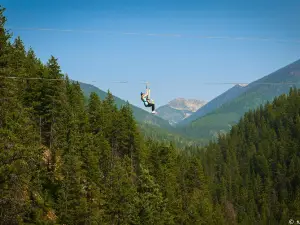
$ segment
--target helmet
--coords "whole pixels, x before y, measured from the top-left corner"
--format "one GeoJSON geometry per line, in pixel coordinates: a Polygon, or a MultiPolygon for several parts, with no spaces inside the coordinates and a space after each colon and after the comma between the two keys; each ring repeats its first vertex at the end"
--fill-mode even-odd
{"type": "Polygon", "coordinates": [[[143,95],[143,92],[142,92],[139,94],[143,95]]]}

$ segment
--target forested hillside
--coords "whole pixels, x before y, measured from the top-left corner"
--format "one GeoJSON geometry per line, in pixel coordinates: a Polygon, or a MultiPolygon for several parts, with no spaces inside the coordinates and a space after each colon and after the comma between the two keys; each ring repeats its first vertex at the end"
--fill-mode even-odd
{"type": "Polygon", "coordinates": [[[204,148],[194,147],[178,149],[171,143],[161,143],[156,140],[144,140],[133,116],[131,108],[128,104],[118,108],[111,93],[101,100],[96,93],[90,93],[87,106],[80,85],[72,82],[61,74],[60,67],[56,58],[52,56],[45,65],[36,57],[32,49],[26,52],[20,37],[12,41],[4,29],[5,19],[0,8],[0,224],[6,225],[23,224],[182,224],[286,224],[290,218],[300,218],[300,94],[300,90],[292,89],[288,96],[284,95],[252,112],[247,113],[228,135],[220,137],[218,143],[211,143],[204,148]]]}
{"type": "Polygon", "coordinates": [[[300,89],[291,89],[288,95],[285,94],[275,98],[273,102],[260,107],[253,111],[247,112],[237,125],[233,127],[230,133],[225,136],[220,137],[218,143],[210,144],[205,151],[205,155],[202,160],[206,176],[210,178],[210,185],[211,194],[216,201],[225,207],[224,211],[231,215],[232,219],[241,224],[286,224],[290,218],[295,218],[299,220],[300,214],[300,178],[299,174],[300,170],[300,89]]]}

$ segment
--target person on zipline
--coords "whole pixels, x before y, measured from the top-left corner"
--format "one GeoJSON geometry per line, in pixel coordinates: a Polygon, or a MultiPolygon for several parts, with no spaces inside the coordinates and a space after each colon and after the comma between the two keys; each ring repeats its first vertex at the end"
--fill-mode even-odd
{"type": "Polygon", "coordinates": [[[141,99],[143,102],[146,108],[147,107],[152,107],[152,114],[156,114],[157,112],[155,110],[155,106],[154,101],[150,99],[150,89],[148,89],[147,85],[146,87],[146,93],[141,92],[141,99]]]}

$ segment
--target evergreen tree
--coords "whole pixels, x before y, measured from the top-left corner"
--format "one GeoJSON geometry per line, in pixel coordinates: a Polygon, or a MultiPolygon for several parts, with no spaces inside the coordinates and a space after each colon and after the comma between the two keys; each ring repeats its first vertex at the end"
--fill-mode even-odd
{"type": "Polygon", "coordinates": [[[141,168],[141,174],[139,177],[139,185],[138,189],[139,195],[139,201],[140,205],[139,208],[139,212],[140,224],[173,224],[173,220],[170,214],[167,210],[167,204],[166,199],[164,199],[158,184],[156,184],[152,176],[150,175],[148,170],[141,168]]]}
{"type": "Polygon", "coordinates": [[[136,207],[138,199],[137,189],[133,182],[132,177],[132,171],[130,167],[130,161],[128,157],[125,157],[123,160],[117,157],[114,160],[114,165],[112,169],[109,174],[109,179],[107,184],[107,188],[105,202],[105,206],[106,222],[110,224],[139,224],[138,212],[136,207]]]}
{"type": "Polygon", "coordinates": [[[38,159],[37,157],[39,149],[34,125],[30,120],[28,112],[23,108],[19,98],[18,86],[13,80],[5,79],[9,70],[10,61],[12,52],[8,52],[13,48],[8,44],[9,36],[5,33],[4,25],[6,20],[3,15],[4,9],[0,7],[0,63],[2,67],[1,74],[0,83],[0,159],[1,163],[0,168],[0,221],[6,224],[16,224],[22,221],[26,214],[31,208],[29,204],[31,187],[30,181],[33,177],[30,171],[35,169],[38,159]]]}

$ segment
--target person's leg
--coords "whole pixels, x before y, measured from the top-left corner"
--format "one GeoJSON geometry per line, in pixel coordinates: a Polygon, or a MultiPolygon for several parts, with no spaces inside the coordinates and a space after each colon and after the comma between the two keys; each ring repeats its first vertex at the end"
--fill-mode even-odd
{"type": "Polygon", "coordinates": [[[148,107],[152,107],[152,112],[155,111],[155,104],[152,103],[148,103],[148,107]]]}

